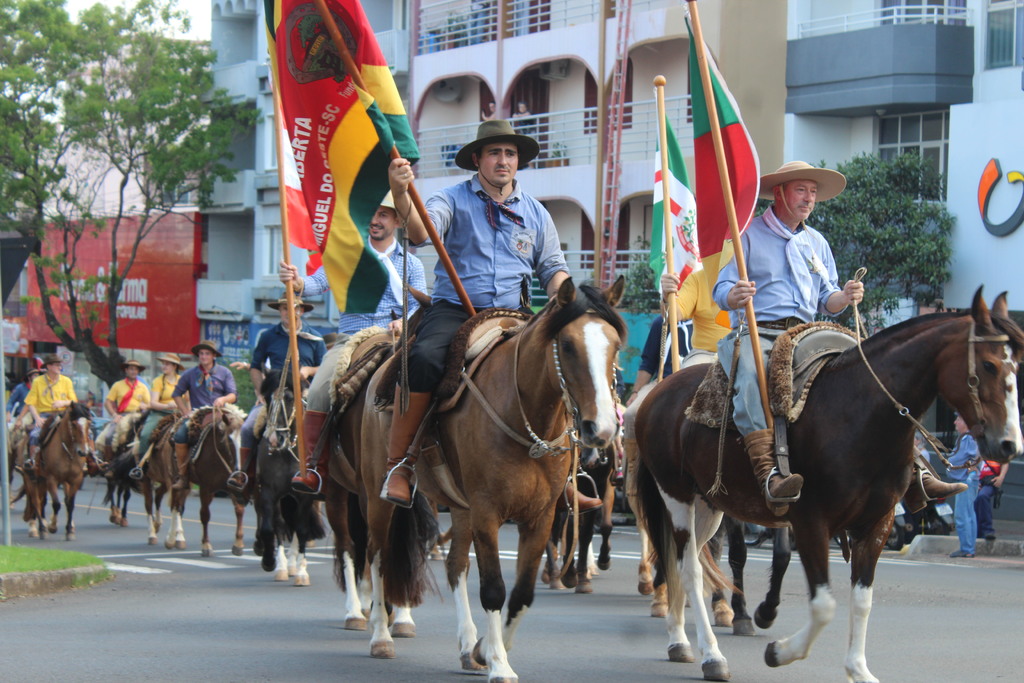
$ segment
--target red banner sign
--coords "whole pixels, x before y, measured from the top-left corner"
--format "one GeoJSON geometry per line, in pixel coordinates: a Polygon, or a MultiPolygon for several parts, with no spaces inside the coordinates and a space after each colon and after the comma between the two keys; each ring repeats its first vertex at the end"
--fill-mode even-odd
{"type": "MultiPolygon", "coordinates": [[[[140,244],[136,259],[124,282],[117,308],[118,344],[120,348],[159,351],[187,352],[199,339],[199,322],[196,316],[196,279],[201,231],[196,214],[195,222],[183,216],[171,214],[160,221],[140,244]]],[[[110,273],[111,236],[108,229],[95,236],[85,235],[77,246],[78,276],[82,279],[110,273]]],[[[100,284],[79,293],[80,305],[95,310],[100,316],[94,327],[98,343],[105,346],[109,331],[106,302],[106,285],[100,284]]],[[[59,341],[46,323],[41,304],[33,302],[28,305],[29,338],[35,341],[59,341]]],[[[118,268],[123,269],[138,229],[138,219],[123,219],[118,236],[118,268]]],[[[59,321],[71,329],[66,296],[51,299],[59,321]]],[[[55,257],[61,245],[57,239],[43,239],[43,254],[55,257]]],[[[29,296],[39,297],[39,289],[33,264],[29,263],[29,296]]],[[[82,310],[78,319],[85,325],[88,318],[82,310]]]]}

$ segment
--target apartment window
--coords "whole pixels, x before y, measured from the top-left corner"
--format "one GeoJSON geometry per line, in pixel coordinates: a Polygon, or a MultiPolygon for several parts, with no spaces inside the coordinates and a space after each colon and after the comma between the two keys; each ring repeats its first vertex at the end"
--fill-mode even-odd
{"type": "Polygon", "coordinates": [[[878,153],[883,159],[890,160],[901,154],[911,153],[920,155],[937,171],[945,177],[947,173],[949,126],[948,110],[944,111],[904,115],[879,117],[878,153]]]}
{"type": "Polygon", "coordinates": [[[266,252],[268,257],[263,275],[276,275],[278,271],[278,267],[279,261],[283,259],[283,254],[281,230],[280,226],[276,225],[269,225],[265,227],[267,243],[267,247],[266,252]]]}
{"type": "Polygon", "coordinates": [[[1024,64],[1024,0],[989,0],[987,17],[986,68],[997,68],[1024,64]]]}

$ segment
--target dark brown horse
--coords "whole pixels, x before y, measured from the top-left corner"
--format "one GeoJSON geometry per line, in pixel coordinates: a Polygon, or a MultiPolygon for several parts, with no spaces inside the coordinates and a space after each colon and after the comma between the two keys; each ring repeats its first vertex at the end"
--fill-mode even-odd
{"type": "Polygon", "coordinates": [[[103,476],[106,480],[107,491],[102,502],[110,505],[109,521],[116,526],[128,527],[127,507],[132,491],[141,491],[139,483],[129,477],[129,473],[137,463],[140,455],[136,453],[138,445],[137,440],[148,413],[142,412],[124,413],[115,427],[103,476]]]}
{"type": "MultiPolygon", "coordinates": [[[[423,455],[417,468],[420,493],[409,511],[378,499],[385,468],[390,414],[367,406],[362,429],[361,470],[368,497],[369,549],[373,583],[371,655],[385,657],[394,656],[393,644],[387,631],[384,602],[415,607],[425,586],[423,559],[429,550],[416,544],[416,531],[433,520],[422,494],[451,509],[453,535],[446,563],[448,583],[455,594],[459,645],[464,668],[488,667],[490,681],[517,680],[507,660],[507,649],[533,599],[537,572],[552,525],[557,497],[562,496],[571,465],[568,434],[575,426],[584,445],[603,448],[615,437],[618,427],[613,391],[613,366],[625,334],[625,324],[613,308],[623,293],[623,279],[605,291],[564,281],[554,298],[517,334],[495,348],[472,377],[487,403],[515,439],[489,415],[480,398],[466,390],[453,408],[437,417],[438,440],[460,500],[450,494],[423,455]],[[507,596],[499,559],[498,529],[506,520],[515,519],[519,530],[517,571],[504,622],[501,613],[507,596]],[[475,546],[481,586],[479,595],[488,620],[484,636],[479,642],[470,614],[467,587],[470,540],[475,546]]],[[[373,397],[384,373],[376,372],[367,392],[373,397]]]]}
{"type": "MultiPolygon", "coordinates": [[[[144,469],[145,475],[139,484],[144,498],[144,507],[147,515],[148,545],[155,545],[158,541],[158,534],[162,525],[161,507],[163,499],[169,491],[178,472],[173,443],[174,430],[177,419],[175,415],[166,415],[160,419],[151,436],[150,443],[150,454],[144,469]]],[[[186,545],[183,534],[170,527],[164,544],[167,549],[185,549],[186,545]]]]}
{"type": "Polygon", "coordinates": [[[716,475],[719,431],[691,422],[683,415],[707,368],[674,373],[657,387],[643,404],[636,421],[640,454],[639,485],[644,514],[669,586],[669,655],[675,661],[694,661],[684,630],[682,587],[687,588],[697,623],[697,635],[704,676],[710,680],[728,680],[728,666],[717,645],[701,595],[702,585],[695,555],[718,527],[723,513],[768,527],[791,523],[809,586],[811,620],[797,634],[769,644],[764,659],[772,667],[806,658],[815,639],[833,617],[836,603],[829,584],[828,543],[838,535],[851,562],[850,635],[845,666],[849,681],[877,682],[866,665],[865,645],[876,563],[892,526],[894,506],[908,486],[915,426],[905,415],[921,416],[939,394],[965,417],[984,457],[1005,462],[1019,454],[1022,446],[1016,379],[1018,364],[1024,352],[1024,332],[1008,318],[1005,294],[996,298],[991,314],[978,290],[970,314],[942,313],[916,317],[872,336],[863,343],[863,352],[887,391],[906,408],[898,408],[871,375],[856,348],[848,350],[821,369],[801,416],[789,429],[792,469],[805,477],[802,495],[783,517],[775,517],[767,507],[737,433],[730,433],[725,440],[722,493],[708,494],[716,475]]]}
{"type": "Polygon", "coordinates": [[[30,536],[36,528],[40,536],[56,533],[61,506],[58,490],[62,486],[64,493],[64,503],[67,509],[66,540],[75,540],[75,528],[73,520],[75,498],[84,478],[86,458],[94,456],[94,445],[90,431],[92,414],[84,405],[73,401],[67,409],[48,418],[40,435],[41,446],[31,473],[26,470],[24,478],[28,501],[26,505],[25,520],[29,525],[30,536]],[[52,505],[52,515],[48,524],[45,519],[45,502],[48,494],[52,505]],[[53,431],[48,438],[44,436],[49,429],[53,431]]]}
{"type": "MultiPolygon", "coordinates": [[[[209,557],[214,553],[209,539],[210,503],[217,492],[224,489],[228,476],[239,469],[238,456],[240,445],[240,431],[246,415],[242,410],[230,404],[219,407],[205,406],[198,409],[189,417],[189,437],[190,453],[194,453],[189,464],[189,480],[199,486],[200,518],[203,527],[202,556],[209,557]]],[[[185,490],[172,491],[172,522],[169,536],[174,535],[175,547],[182,548],[185,544],[182,521],[185,501],[191,491],[191,487],[185,490]]],[[[240,556],[243,552],[243,519],[245,503],[232,495],[236,518],[235,538],[232,547],[232,554],[240,556]]]]}

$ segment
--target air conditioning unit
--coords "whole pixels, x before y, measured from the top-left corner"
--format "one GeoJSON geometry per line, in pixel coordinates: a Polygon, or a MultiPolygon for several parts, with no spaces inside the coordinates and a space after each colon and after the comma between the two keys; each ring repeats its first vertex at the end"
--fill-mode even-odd
{"type": "Polygon", "coordinates": [[[565,80],[569,74],[570,66],[570,59],[562,59],[548,62],[541,64],[539,77],[545,80],[565,80]]]}
{"type": "Polygon", "coordinates": [[[462,95],[462,84],[461,79],[457,78],[441,79],[433,85],[431,89],[436,99],[445,103],[460,102],[462,95]]]}

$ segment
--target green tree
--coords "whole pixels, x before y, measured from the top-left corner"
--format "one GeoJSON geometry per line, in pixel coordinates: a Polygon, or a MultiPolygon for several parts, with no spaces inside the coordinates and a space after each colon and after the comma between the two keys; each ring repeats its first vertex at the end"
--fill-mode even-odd
{"type": "Polygon", "coordinates": [[[944,178],[915,152],[886,161],[873,154],[859,155],[836,168],[847,177],[847,189],[837,198],[817,204],[809,223],[826,235],[834,254],[840,283],[852,278],[859,266],[867,267],[865,300],[861,307],[861,313],[891,313],[897,308],[901,299],[912,299],[922,305],[934,304],[941,298],[944,283],[949,279],[952,252],[950,238],[955,219],[940,200],[944,195],[944,178]]]}
{"type": "Polygon", "coordinates": [[[253,107],[233,102],[223,90],[214,90],[212,72],[215,56],[207,44],[175,38],[188,28],[188,20],[172,0],[141,0],[131,8],[112,10],[97,4],[82,13],[78,23],[70,22],[62,0],[0,0],[0,28],[8,38],[0,49],[1,115],[12,124],[0,136],[0,158],[5,167],[0,178],[0,212],[12,228],[64,246],[55,258],[34,254],[32,263],[47,324],[67,348],[84,354],[94,374],[108,383],[121,376],[116,307],[141,243],[162,219],[184,203],[208,207],[216,180],[234,180],[229,147],[256,121],[253,107]],[[109,273],[85,278],[76,265],[76,248],[85,235],[108,232],[111,242],[109,273]],[[115,210],[100,218],[95,209],[103,185],[115,183],[115,210]],[[67,301],[69,312],[65,319],[53,307],[56,300],[67,301]],[[104,308],[110,327],[97,325],[104,308]]]}

